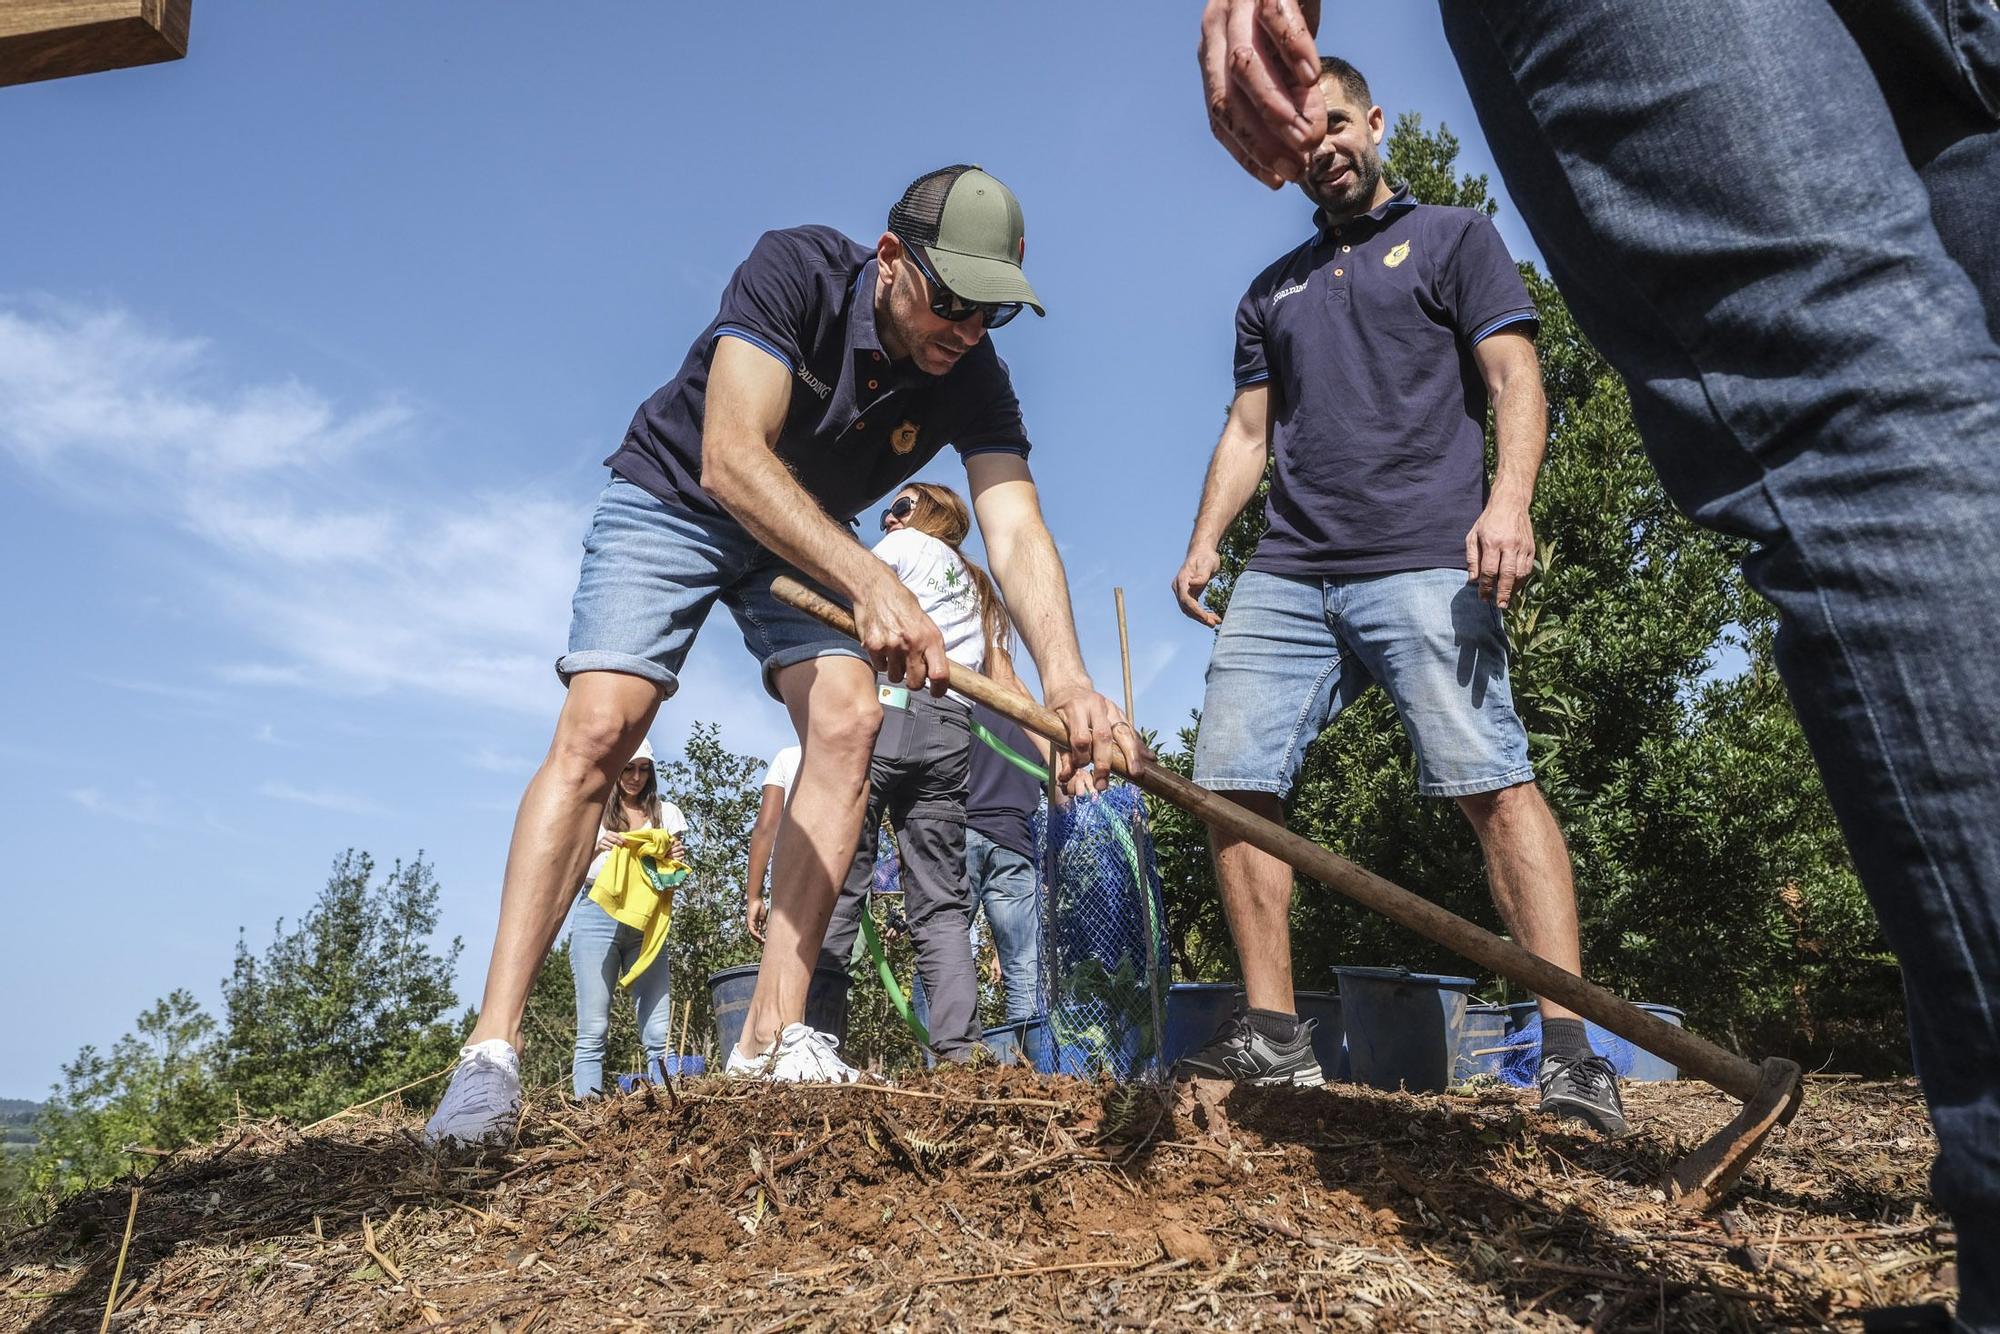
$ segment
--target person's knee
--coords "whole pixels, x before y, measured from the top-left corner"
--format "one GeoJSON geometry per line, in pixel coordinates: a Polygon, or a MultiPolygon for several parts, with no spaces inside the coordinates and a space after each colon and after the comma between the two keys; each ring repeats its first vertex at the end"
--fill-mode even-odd
{"type": "Polygon", "coordinates": [[[571,697],[565,703],[545,768],[564,785],[579,792],[600,796],[608,792],[619,770],[637,748],[651,719],[652,707],[633,691],[594,689],[573,684],[571,697]]]}
{"type": "Polygon", "coordinates": [[[608,1034],[609,1026],[608,1017],[600,1019],[580,1015],[576,1027],[576,1045],[581,1050],[594,1051],[603,1049],[608,1034]]]}
{"type": "Polygon", "coordinates": [[[882,706],[872,693],[856,693],[813,702],[808,723],[807,751],[817,763],[829,763],[844,771],[860,772],[865,769],[882,722],[882,706]]]}
{"type": "Polygon", "coordinates": [[[1535,811],[1545,805],[1537,783],[1531,780],[1488,791],[1461,795],[1455,799],[1461,810],[1476,823],[1493,818],[1505,818],[1535,811]]]}

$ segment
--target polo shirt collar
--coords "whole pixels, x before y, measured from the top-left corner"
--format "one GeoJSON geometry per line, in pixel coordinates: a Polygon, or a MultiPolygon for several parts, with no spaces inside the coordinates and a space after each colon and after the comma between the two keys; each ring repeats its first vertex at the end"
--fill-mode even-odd
{"type": "Polygon", "coordinates": [[[846,348],[850,363],[880,355],[884,366],[893,368],[890,373],[896,384],[915,383],[925,377],[910,360],[893,361],[881,343],[877,327],[874,295],[880,259],[871,256],[864,264],[851,285],[846,334],[846,348]]]}
{"type": "MultiPolygon", "coordinates": [[[[1417,206],[1418,201],[1411,197],[1409,185],[1404,183],[1397,186],[1391,196],[1376,208],[1341,223],[1343,227],[1360,225],[1365,220],[1376,227],[1392,217],[1417,206]]],[[[1326,240],[1333,225],[1326,216],[1324,208],[1315,210],[1313,219],[1319,239],[1326,240]]]]}

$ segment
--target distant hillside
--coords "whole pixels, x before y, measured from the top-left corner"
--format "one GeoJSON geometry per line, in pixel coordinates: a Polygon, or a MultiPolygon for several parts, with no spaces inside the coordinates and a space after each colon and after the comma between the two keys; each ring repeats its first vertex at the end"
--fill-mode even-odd
{"type": "Polygon", "coordinates": [[[34,1142],[33,1122],[44,1104],[20,1099],[0,1099],[0,1151],[26,1151],[34,1142]]]}

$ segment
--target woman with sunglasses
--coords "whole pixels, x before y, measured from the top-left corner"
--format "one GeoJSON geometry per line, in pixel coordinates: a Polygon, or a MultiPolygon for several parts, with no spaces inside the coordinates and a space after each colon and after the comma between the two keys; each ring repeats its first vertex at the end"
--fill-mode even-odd
{"type": "MultiPolygon", "coordinates": [[[[573,1093],[579,1100],[603,1092],[603,1063],[614,991],[620,978],[639,960],[643,932],[618,921],[589,896],[589,889],[625,833],[643,829],[662,829],[674,835],[672,855],[679,860],[686,856],[680,837],[688,823],[678,807],[660,797],[654,752],[644,739],[622,772],[604,806],[594,853],[571,918],[570,957],[576,996],[576,1033],[573,1064],[573,1093]]],[[[665,1055],[670,1027],[669,967],[664,951],[631,984],[648,1073],[657,1072],[665,1055]]]]}
{"type": "MultiPolygon", "coordinates": [[[[930,1002],[929,1028],[934,1052],[942,1061],[970,1060],[979,1042],[977,978],[969,937],[973,906],[965,875],[965,812],[972,738],[970,704],[953,692],[940,697],[907,688],[884,675],[877,686],[884,716],[871,759],[869,799],[859,844],[824,938],[820,966],[845,968],[872,881],[881,817],[888,814],[900,851],[906,915],[916,952],[918,973],[930,1002]]],[[[939,627],[950,661],[976,671],[1007,652],[1011,626],[1006,608],[988,575],[958,549],[971,528],[967,506],[950,487],[909,482],[880,516],[884,536],[874,549],[939,627]]]]}

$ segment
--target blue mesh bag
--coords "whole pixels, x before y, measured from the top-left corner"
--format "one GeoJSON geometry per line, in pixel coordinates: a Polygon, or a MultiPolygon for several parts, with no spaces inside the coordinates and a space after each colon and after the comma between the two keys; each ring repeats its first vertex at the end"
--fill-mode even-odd
{"type": "Polygon", "coordinates": [[[1157,1077],[1163,1072],[1164,999],[1169,971],[1161,889],[1139,791],[1120,782],[1100,795],[1074,798],[1050,810],[1046,803],[1036,822],[1037,845],[1048,889],[1044,899],[1042,986],[1059,1071],[1090,1078],[1106,1074],[1120,1080],[1157,1077]]]}

